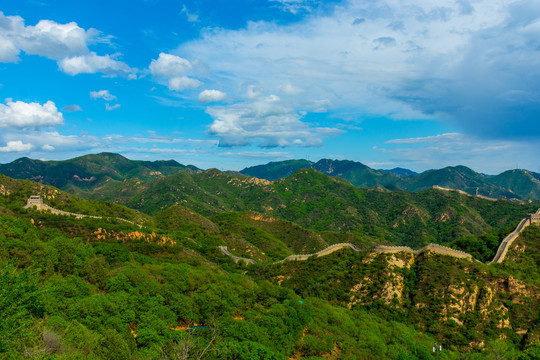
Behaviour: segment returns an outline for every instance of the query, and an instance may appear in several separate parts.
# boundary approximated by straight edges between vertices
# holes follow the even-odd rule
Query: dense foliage
[[[171,186],[170,179],[184,179],[182,191],[158,193],[165,187],[139,193],[136,186],[127,190],[142,207],[148,200],[159,209],[153,218],[117,204],[84,200],[40,184],[0,177],[0,359],[278,359],[295,358],[318,359],[432,359],[433,342],[444,343],[445,350],[437,358],[538,358],[538,254],[540,235],[536,226],[529,227],[509,254],[510,261],[495,267],[446,256],[386,254],[345,250],[307,261],[272,264],[288,254],[315,251],[337,242],[352,242],[369,251],[371,243],[392,241],[421,244],[426,241],[463,240],[463,235],[473,234],[491,244],[492,236],[501,236],[535,205],[527,206],[476,199],[453,193],[429,191],[415,195],[402,192],[365,191],[312,171],[300,172],[292,179],[267,184],[215,171],[192,175],[181,173],[152,184]],[[41,194],[51,206],[103,217],[78,219],[22,209],[28,195]],[[478,305],[490,298],[485,308],[460,312],[452,320],[448,309],[456,308],[455,295],[463,288],[470,298],[478,287]],[[226,245],[237,254],[258,260],[258,265],[237,264],[218,250],[218,245]],[[114,220],[115,215],[134,220],[138,225]],[[396,289],[403,285],[395,297],[387,297],[389,289]],[[486,249],[476,246],[479,259],[492,247]],[[182,203],[168,207],[171,200]]]

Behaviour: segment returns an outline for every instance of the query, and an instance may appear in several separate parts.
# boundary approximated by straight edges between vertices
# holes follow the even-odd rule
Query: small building
[[[25,208],[29,208],[35,206],[36,206],[39,208],[43,206],[43,199],[39,196],[41,195],[32,195],[27,201],[27,206],[26,204]]]
[[[537,212],[537,213],[527,215],[527,219],[529,223],[529,225],[534,223],[539,224],[540,224],[540,213]]]

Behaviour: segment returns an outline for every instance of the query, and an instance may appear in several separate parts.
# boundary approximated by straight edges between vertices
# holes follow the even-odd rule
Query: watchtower
[[[39,208],[43,207],[43,199],[38,195],[32,195],[27,201],[27,206],[26,204],[25,208],[29,208],[35,206]]]
[[[540,213],[536,212],[538,213],[530,214],[529,215],[528,213],[527,218],[529,225],[534,223],[536,224],[540,224]]]

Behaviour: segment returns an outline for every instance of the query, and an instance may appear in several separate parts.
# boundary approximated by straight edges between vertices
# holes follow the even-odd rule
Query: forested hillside
[[[291,176],[273,182],[242,176],[226,174],[214,168],[197,174],[180,173],[148,182],[134,180],[106,185],[89,195],[97,199],[116,202],[149,214],[154,214],[173,205],[180,205],[204,216],[211,216],[232,211],[252,211],[293,222],[306,228],[321,232],[348,233],[358,239],[358,245],[362,242],[381,242],[418,247],[431,243],[449,243],[465,236],[480,236],[491,231],[498,237],[503,237],[512,230],[525,214],[536,210],[540,203],[522,204],[505,201],[496,202],[471,197],[454,192],[431,190],[418,193],[410,193],[402,191],[390,191],[381,188],[365,189],[358,188],[338,177],[331,177],[311,169],[301,169]]]
[[[288,359],[434,359],[431,349],[436,341],[445,347],[439,358],[453,359],[505,357],[535,360],[540,352],[538,321],[538,251],[540,239],[537,226],[530,226],[509,253],[509,261],[498,266],[426,252],[416,256],[405,253],[388,254],[372,251],[373,244],[398,242],[426,234],[420,244],[447,229],[446,238],[458,243],[464,233],[480,242],[489,233],[501,236],[534,207],[501,201],[493,202],[454,193],[432,190],[418,194],[359,189],[342,180],[312,171],[300,171],[292,177],[273,183],[211,171],[198,174],[180,173],[145,185],[133,186],[117,193],[128,204],[138,204],[147,214],[113,203],[83,199],[35,182],[0,177],[0,343],[0,358],[12,359]],[[287,255],[313,252],[337,242],[355,242],[362,251],[341,250],[332,254],[303,261],[273,264]],[[51,207],[103,217],[77,219],[24,208],[28,196],[39,194]],[[218,249],[224,245],[236,254],[256,260],[254,266],[235,262]],[[117,217],[129,218],[134,224],[117,221]],[[476,250],[484,257],[487,250],[480,247]]]

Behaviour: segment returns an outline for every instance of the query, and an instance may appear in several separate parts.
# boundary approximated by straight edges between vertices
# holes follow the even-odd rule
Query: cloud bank
[[[251,134],[256,123],[251,116],[238,115],[236,120],[231,120],[233,110],[246,110],[245,93],[247,86],[261,89],[266,96],[275,92],[288,101],[295,111],[314,111],[316,101],[328,104],[319,110],[359,119],[382,116],[397,119],[435,119],[471,135],[492,139],[540,138],[540,4],[531,0],[488,0],[466,1],[444,0],[435,2],[424,0],[408,1],[386,0],[367,1],[344,1],[330,14],[315,13],[296,23],[285,25],[262,22],[250,23],[241,30],[212,29],[204,33],[201,39],[185,43],[172,53],[200,61],[208,67],[211,80],[206,85],[227,84],[224,88],[231,99],[240,102],[218,111],[211,109],[207,112],[215,118],[210,131],[216,135],[226,133],[229,140]],[[291,11],[303,4],[295,1],[279,1]],[[264,134],[266,122],[259,120],[260,132]],[[279,129],[292,122],[285,120],[277,123]],[[294,136],[290,135],[283,138],[286,144]]]
[[[0,62],[18,62],[20,59],[19,55],[21,51],[29,55],[39,55],[57,61],[60,70],[70,75],[76,75],[82,73],[102,73],[109,76],[123,76],[129,78],[136,77],[137,69],[132,68],[110,55],[99,55],[89,50],[88,45],[97,42],[104,42],[99,31],[93,28],[86,30],[80,27],[74,22],[62,24],[49,20],[41,20],[34,26],[26,26],[23,18],[19,16],[7,16],[0,12]]]

